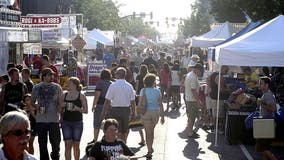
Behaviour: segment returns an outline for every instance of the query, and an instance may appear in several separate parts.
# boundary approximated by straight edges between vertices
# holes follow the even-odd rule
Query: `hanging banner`
[[[96,87],[97,82],[100,80],[100,75],[102,70],[106,68],[106,65],[102,63],[88,63],[87,66],[87,89],[90,90],[94,90]]]

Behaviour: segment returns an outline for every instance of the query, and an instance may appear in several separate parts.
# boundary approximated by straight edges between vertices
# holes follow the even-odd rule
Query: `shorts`
[[[155,125],[159,122],[160,112],[159,110],[148,110],[150,111],[145,111],[147,112],[143,115],[142,120],[143,125]]]
[[[180,86],[171,86],[171,92],[176,93],[180,93]]]
[[[123,133],[127,133],[129,128],[129,119],[130,111],[130,107],[111,107],[110,110],[109,118],[113,118],[117,120],[119,125],[118,128],[118,132]]]
[[[94,112],[93,127],[95,129],[100,129],[101,127],[102,122],[101,115],[103,107],[104,106],[100,104],[98,105],[97,105]]]
[[[186,111],[188,118],[189,119],[193,122],[194,122],[196,118],[200,115],[200,108],[198,106],[197,102],[186,101]]]
[[[212,108],[212,116],[215,118],[217,115],[217,100],[211,98],[210,103],[210,104]],[[224,100],[219,100],[219,118],[225,118],[225,111],[224,104]]]
[[[262,152],[269,149],[271,144],[272,139],[256,139],[256,143],[255,147],[257,152]]]
[[[66,141],[70,140],[73,141],[80,142],[83,130],[83,122],[81,121],[73,122],[65,121],[63,120],[61,124],[62,132],[63,136],[63,140]]]

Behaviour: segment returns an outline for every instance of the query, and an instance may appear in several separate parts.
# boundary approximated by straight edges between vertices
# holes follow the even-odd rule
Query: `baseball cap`
[[[55,74],[52,69],[48,68],[44,68],[41,73],[43,75],[41,76],[46,76],[48,74]]]

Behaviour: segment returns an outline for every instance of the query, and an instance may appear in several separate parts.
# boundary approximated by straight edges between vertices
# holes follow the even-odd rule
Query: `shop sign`
[[[28,30],[28,36],[29,42],[40,42],[42,39],[41,30]]]
[[[23,49],[24,47],[23,51],[24,49],[24,54],[39,54],[39,56],[42,52],[42,44],[40,43],[23,43]]]
[[[52,29],[48,30],[43,30],[42,33],[42,42],[55,42],[61,39],[62,34],[61,34],[60,30],[56,29]]]
[[[20,21],[20,17],[21,13],[20,11],[12,10],[11,10],[7,8],[0,8],[0,25],[5,26],[19,26],[21,24]]]
[[[74,15],[75,16],[69,15],[67,16],[63,16],[61,17],[62,21],[61,26],[62,24],[62,28],[72,28],[76,27],[76,16]]]
[[[28,40],[28,32],[26,31],[9,31],[11,30],[7,31],[7,41],[10,42],[27,42]]]
[[[60,16],[44,16],[36,17],[26,16],[22,16],[21,19],[22,27],[25,28],[57,28],[61,27],[61,24],[62,20]]]
[[[95,90],[96,84],[100,79],[100,74],[102,70],[106,68],[106,65],[102,63],[88,63],[87,66],[87,89],[93,90],[94,88]]]
[[[86,44],[86,42],[83,38],[78,35],[72,40],[72,46],[78,50],[83,48]]]

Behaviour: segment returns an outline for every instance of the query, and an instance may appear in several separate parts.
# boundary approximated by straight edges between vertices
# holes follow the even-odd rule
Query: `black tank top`
[[[10,106],[8,106],[8,102],[9,103],[13,104],[18,105],[20,104],[22,100],[24,95],[23,90],[23,84],[19,82],[15,85],[12,85],[9,81],[7,84],[6,82],[5,89],[4,98],[5,102],[5,106],[4,113],[6,113],[10,111],[16,110],[16,109]]]
[[[82,121],[82,113],[78,111],[69,111],[65,109],[65,111],[63,113],[63,120],[68,121],[74,122],[78,121]],[[72,103],[77,106],[77,107],[82,108],[82,101],[81,103],[80,97],[81,93],[79,93],[77,99],[73,100],[66,100],[66,97],[68,93],[66,93],[64,98],[64,102],[67,102]]]

